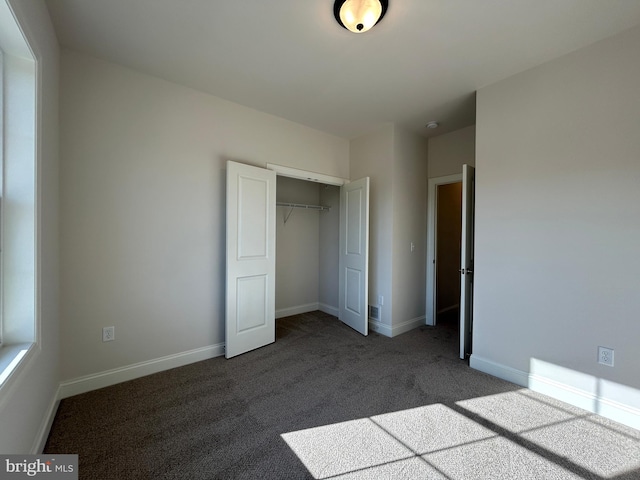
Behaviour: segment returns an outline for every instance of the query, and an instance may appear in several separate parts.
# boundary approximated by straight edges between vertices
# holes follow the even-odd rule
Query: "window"
[[[28,357],[37,340],[36,315],[36,61],[6,0],[0,0],[0,90],[2,94],[0,102],[0,329],[0,387],[4,385],[20,367],[22,360]]]
[[[4,73],[4,55],[2,50],[0,48],[0,134],[0,348],[3,343],[3,325],[2,321],[3,315],[3,304],[2,300],[3,296],[3,278],[2,274],[3,270],[2,261],[2,252],[4,249],[2,243],[2,228],[4,216],[3,213],[4,196],[3,198],[4,182],[4,164],[3,160],[4,154]],[[2,381],[0,381],[0,385],[2,385]]]

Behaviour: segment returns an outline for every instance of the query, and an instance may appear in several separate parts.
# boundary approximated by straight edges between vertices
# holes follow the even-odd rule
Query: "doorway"
[[[229,358],[266,345],[275,341],[276,199],[277,173],[287,177],[298,178],[335,185],[334,177],[316,174],[301,174],[300,170],[268,164],[266,169],[227,160],[226,223],[226,256],[225,357]],[[369,177],[346,183],[341,179],[337,179],[340,183],[339,270],[339,319],[365,336],[368,332],[368,318],[367,313],[368,293],[369,211]],[[289,201],[289,207],[301,207]]]
[[[460,272],[462,220],[462,182],[456,182],[436,186],[435,267],[435,324],[440,325],[446,325],[457,330],[459,326],[460,288]]]
[[[435,326],[439,320],[438,316],[457,309],[459,321],[457,324],[460,338],[460,359],[467,359],[471,353],[473,322],[473,306],[474,242],[474,224],[475,168],[464,163],[461,174],[429,179],[428,186],[427,278],[426,305],[426,325]],[[448,292],[440,297],[438,304],[437,284],[442,291],[445,285],[440,275],[446,269],[438,268],[438,250],[442,250],[444,241],[446,249],[457,243],[459,245],[458,276],[460,288],[458,292],[459,304],[447,305],[452,300]],[[446,240],[439,238],[438,232],[441,228],[442,218],[438,219],[438,215],[451,215],[451,222],[455,219],[460,225],[460,234],[458,242],[452,239]],[[450,190],[440,187],[461,182],[461,215],[452,207],[438,208],[438,202],[446,202],[448,197],[455,197],[457,202],[458,192],[454,189]],[[446,273],[451,273],[452,267],[448,266]]]
[[[281,211],[277,219],[276,238],[276,318],[318,310],[335,315],[344,323],[363,335],[368,335],[367,299],[368,295],[368,217],[369,179],[365,178],[351,182],[339,188],[284,176],[277,176],[277,205]]]
[[[462,185],[462,174],[456,174],[434,178],[430,178],[428,182],[427,257],[427,277],[426,282],[427,286],[426,299],[426,325],[436,326],[438,311],[441,310],[440,314],[454,311],[455,304],[459,304],[459,270],[460,254],[455,261],[452,256],[448,263],[458,265],[455,269],[455,276],[458,283],[457,290],[458,294],[457,301],[452,300],[451,288],[445,287],[452,284],[452,278],[447,279],[440,289],[442,296],[438,303],[437,292],[437,283],[436,272],[442,273],[443,269],[439,269],[437,261],[438,223],[443,221],[443,216],[456,217],[455,209],[449,205],[443,208],[438,216],[438,193],[443,191],[445,197],[451,197],[455,191],[445,189],[448,185]],[[450,257],[452,253],[446,251],[446,247],[451,245],[451,241],[440,239],[440,253],[445,246],[445,256]],[[454,251],[460,246],[460,236],[456,242],[454,241],[455,248],[449,249]],[[458,216],[458,228],[461,226],[461,218]],[[444,238],[450,238],[453,233],[449,232]],[[444,222],[451,223],[451,219],[447,218]],[[439,191],[440,187],[446,190]],[[448,306],[443,304],[449,302]],[[452,229],[456,227],[448,227]]]
[[[339,317],[338,289],[339,271],[339,235],[340,187],[277,175],[276,242],[276,294],[275,309],[276,319],[318,310]]]

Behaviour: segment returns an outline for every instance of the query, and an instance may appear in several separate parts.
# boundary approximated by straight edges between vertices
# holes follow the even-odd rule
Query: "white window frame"
[[[3,256],[4,247],[3,242],[3,227],[4,211],[3,213],[4,199],[4,52],[0,47],[0,349],[3,345],[3,319],[4,315],[3,300]],[[2,373],[3,368],[0,368],[0,376]],[[0,378],[0,385],[2,385],[1,376]]]
[[[39,330],[37,293],[38,250],[37,227],[38,199],[37,173],[38,169],[37,111],[38,105],[37,60],[8,1],[0,0],[0,49],[1,53],[0,124],[0,185],[0,330],[0,395],[5,396],[15,380],[39,351]]]

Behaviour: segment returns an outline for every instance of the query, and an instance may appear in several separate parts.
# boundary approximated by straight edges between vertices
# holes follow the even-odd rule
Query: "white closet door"
[[[363,335],[368,335],[368,270],[369,248],[369,178],[367,177],[347,184],[341,187],[340,220],[339,293],[340,320]]]
[[[273,171],[229,161],[227,165],[226,272],[226,359],[275,342],[275,239],[276,175]]]

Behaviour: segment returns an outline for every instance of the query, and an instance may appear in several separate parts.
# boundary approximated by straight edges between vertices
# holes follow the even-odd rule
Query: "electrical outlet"
[[[382,295],[378,295],[377,303],[379,306],[383,306],[384,304],[384,297]]]
[[[113,341],[115,338],[115,329],[114,325],[109,327],[104,327],[102,333],[102,341],[104,342]]]
[[[612,367],[614,366],[614,350],[610,348],[598,346],[598,363]]]

